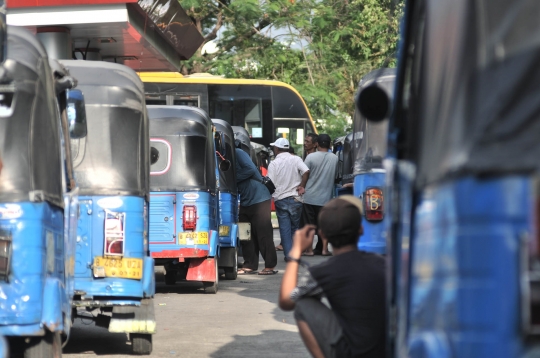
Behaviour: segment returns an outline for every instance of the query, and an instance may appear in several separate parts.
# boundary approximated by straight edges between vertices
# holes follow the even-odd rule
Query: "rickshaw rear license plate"
[[[94,262],[93,269],[94,277],[113,277],[135,279],[142,279],[143,260],[134,258],[114,258],[94,257]]]
[[[182,232],[178,234],[178,239],[179,237],[178,244],[181,245],[204,245],[208,244],[208,233],[206,232]]]

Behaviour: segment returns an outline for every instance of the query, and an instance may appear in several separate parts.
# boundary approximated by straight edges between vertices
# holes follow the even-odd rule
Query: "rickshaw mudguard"
[[[80,302],[74,303],[75,306],[90,305],[93,297],[95,301],[99,301],[106,305],[113,304],[115,297],[121,297],[122,303],[129,304],[140,301],[145,295],[145,285],[152,285],[152,279],[147,277],[147,264],[153,265],[153,260],[147,256],[144,246],[144,198],[136,196],[79,196],[81,211],[79,221],[75,271],[75,295],[89,297],[89,302]],[[107,210],[114,212],[120,212],[126,214],[125,229],[124,258],[143,259],[143,270],[141,279],[134,279],[115,277],[94,277],[92,269],[95,257],[104,256],[104,226],[105,214]],[[147,287],[148,292],[153,291]]]
[[[521,318],[520,303],[520,249],[524,235],[530,234],[536,220],[534,212],[535,200],[532,178],[517,175],[497,178],[479,179],[472,176],[425,187],[420,190],[417,204],[414,208],[414,226],[411,240],[412,252],[408,346],[412,348],[415,338],[424,334],[440,332],[446,336],[453,357],[519,357],[521,353],[523,337],[518,324]],[[425,357],[425,355],[408,355],[412,358]]]
[[[386,240],[388,229],[387,221],[389,220],[384,219],[381,221],[375,222],[367,221],[364,215],[362,218],[363,234],[360,238],[358,245],[359,250],[381,254],[386,254]],[[354,196],[362,199],[367,188],[376,187],[382,189],[384,193],[386,175],[382,169],[380,172],[368,172],[355,175],[354,180]]]
[[[56,278],[50,278],[50,277],[45,280],[45,285],[43,295],[43,301],[42,322],[51,332],[64,331],[63,313],[65,309],[64,305],[67,300],[63,297],[65,294],[65,286]],[[72,310],[68,309],[69,313]]]
[[[154,259],[150,257],[144,257],[143,276],[143,289],[144,297],[147,298],[154,297],[155,293],[155,280],[154,263]]]
[[[238,204],[237,200],[238,196],[227,193],[219,193],[219,215],[220,213],[219,221],[220,225],[227,226],[229,227],[229,236],[219,236],[219,245],[222,247],[236,247],[237,227],[237,215],[236,215]]]

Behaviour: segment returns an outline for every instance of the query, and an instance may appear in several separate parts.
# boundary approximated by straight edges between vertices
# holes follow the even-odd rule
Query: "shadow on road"
[[[131,344],[128,339],[127,334],[121,333],[110,333],[107,329],[94,326],[95,325],[85,325],[80,319],[76,319],[75,324],[72,328],[69,342],[63,350],[63,354],[85,354],[106,355],[130,355],[132,351]]]
[[[210,355],[210,357],[222,358],[233,357],[263,357],[267,358],[280,357],[303,357],[311,357],[301,341],[299,342],[297,333],[283,330],[265,330],[262,334],[255,336],[247,336],[237,335],[233,336],[234,341],[221,347],[215,352]]]

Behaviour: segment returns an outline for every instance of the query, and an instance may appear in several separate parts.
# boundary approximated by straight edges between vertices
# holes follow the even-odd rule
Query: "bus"
[[[252,142],[258,143],[267,147],[278,137],[284,137],[289,140],[297,155],[303,156],[303,144],[305,136],[309,133],[317,133],[313,120],[301,95],[291,86],[282,82],[270,80],[240,79],[229,79],[208,74],[196,74],[184,76],[178,73],[170,72],[142,72],[138,74],[144,83],[147,105],[183,105],[199,107],[205,110],[211,117],[224,120],[233,126],[242,126],[249,132]]]

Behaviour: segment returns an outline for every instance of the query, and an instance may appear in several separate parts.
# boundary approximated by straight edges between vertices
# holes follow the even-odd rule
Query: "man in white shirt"
[[[273,195],[278,220],[281,239],[286,260],[292,247],[292,238],[299,225],[302,212],[302,196],[305,190],[304,189],[309,176],[309,169],[299,156],[289,154],[290,143],[286,138],[278,138],[275,142],[270,144],[273,148],[275,158],[270,164],[268,168],[268,176],[274,184],[276,189]]]

